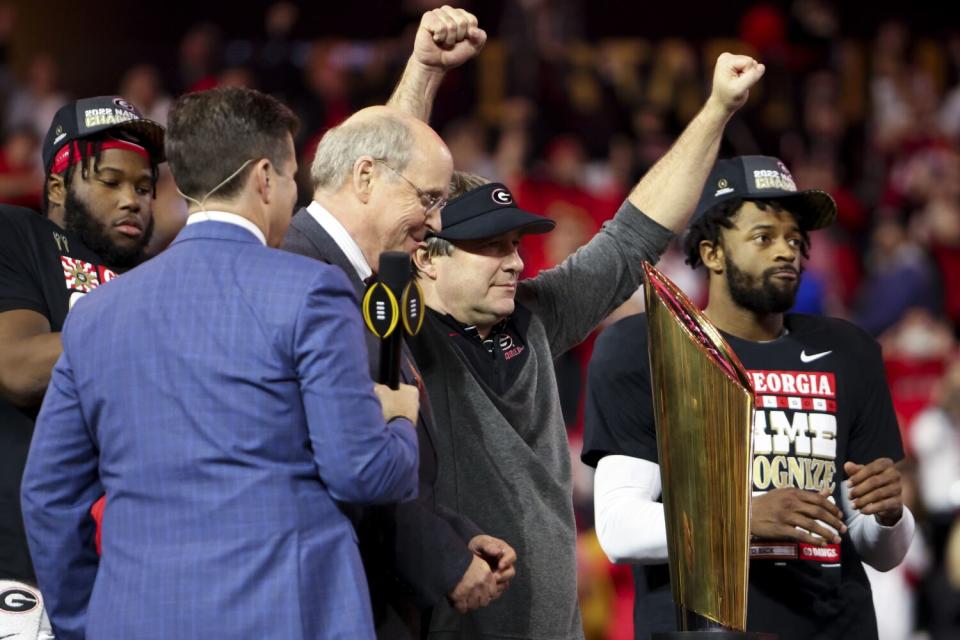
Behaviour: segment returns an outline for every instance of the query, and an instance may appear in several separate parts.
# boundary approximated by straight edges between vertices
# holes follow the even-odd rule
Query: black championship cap
[[[739,156],[731,159],[718,160],[714,166],[707,181],[694,215],[694,220],[720,203],[735,198],[776,200],[797,217],[800,227],[805,230],[814,230],[828,226],[834,222],[837,214],[836,204],[829,194],[821,190],[813,189],[798,191],[794,179],[785,165],[777,158],[766,156]]]
[[[473,240],[493,237],[519,228],[525,233],[542,234],[550,231],[557,225],[554,221],[545,217],[524,211],[516,207],[511,192],[501,183],[490,183],[471,190],[449,201],[442,210],[441,217],[442,231],[433,235],[448,240]]]
[[[89,137],[102,132],[111,131],[122,132],[145,148],[154,162],[159,163],[164,161],[164,128],[156,122],[143,118],[139,111],[131,103],[119,96],[102,96],[78,100],[65,105],[58,110],[44,139],[42,152],[45,171],[49,173],[52,162],[57,152],[69,142]]]

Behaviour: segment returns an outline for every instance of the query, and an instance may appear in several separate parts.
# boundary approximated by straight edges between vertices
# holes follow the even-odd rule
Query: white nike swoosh
[[[801,361],[805,363],[809,363],[824,357],[832,353],[832,351],[827,351],[815,354],[807,355],[806,356],[805,351],[801,351],[800,357]]]

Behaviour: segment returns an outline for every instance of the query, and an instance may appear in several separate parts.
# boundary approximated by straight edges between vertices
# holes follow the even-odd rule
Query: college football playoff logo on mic
[[[405,329],[408,334],[412,336],[417,335],[420,331],[424,321],[422,289],[416,280],[411,280],[404,289],[401,301],[401,318]]]
[[[397,300],[390,288],[377,280],[369,284],[364,295],[362,307],[364,321],[369,331],[377,337],[382,339],[390,336],[396,329],[400,315]]]

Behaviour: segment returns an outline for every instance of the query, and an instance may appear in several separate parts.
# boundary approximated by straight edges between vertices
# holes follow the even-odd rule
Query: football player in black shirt
[[[705,265],[709,280],[709,303],[704,313],[719,328],[750,374],[755,394],[751,565],[747,630],[778,633],[782,640],[822,638],[877,638],[877,628],[870,588],[860,560],[882,571],[900,563],[913,536],[914,519],[902,503],[900,477],[895,462],[904,456],[878,344],[862,330],[842,320],[786,313],[793,305],[809,243],[808,232],[831,224],[837,213],[831,196],[817,190],[798,192],[788,169],[774,157],[745,156],[716,162],[684,243],[690,266]],[[583,462],[596,467],[595,492],[597,531],[602,546],[613,561],[636,563],[635,637],[675,629],[675,610],[670,593],[666,538],[650,384],[646,316],[642,313],[625,319],[600,334],[589,369]]]
[[[45,138],[42,151],[45,170],[44,215],[28,209],[0,204],[0,425],[0,602],[15,602],[10,611],[0,606],[0,618],[7,613],[24,625],[33,624],[33,635],[41,609],[38,591],[32,588],[34,577],[22,525],[19,496],[20,482],[35,419],[54,365],[61,352],[60,334],[67,312],[76,299],[140,262],[153,226],[152,208],[158,163],[163,161],[163,127],[146,119],[122,97],[108,96],[75,101],[59,109]]]

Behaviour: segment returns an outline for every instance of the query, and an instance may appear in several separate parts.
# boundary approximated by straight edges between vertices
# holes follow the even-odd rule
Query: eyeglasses
[[[376,157],[374,160],[388,168],[410,186],[414,189],[426,213],[430,213],[443,207],[447,202],[447,198],[441,195],[431,194],[424,191],[419,188],[396,169],[384,160]]]

